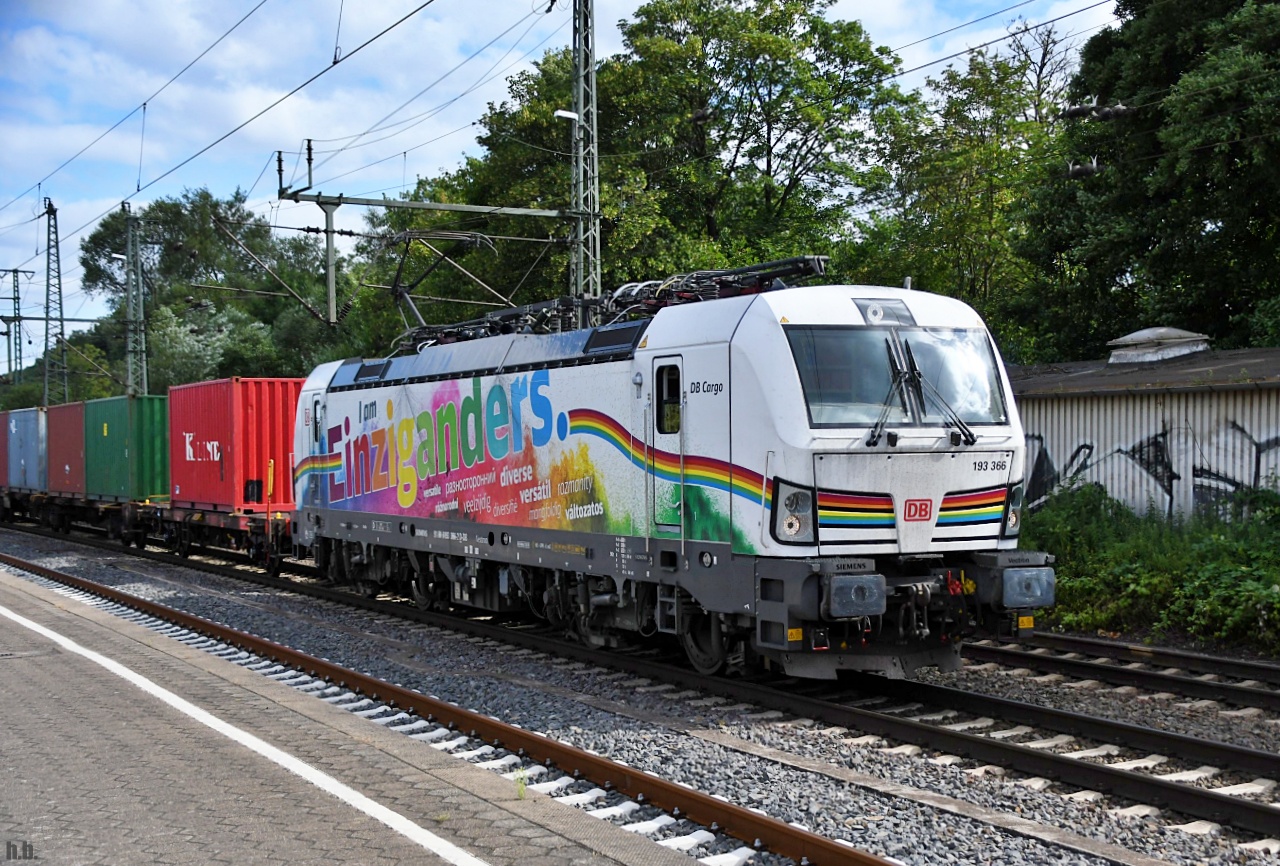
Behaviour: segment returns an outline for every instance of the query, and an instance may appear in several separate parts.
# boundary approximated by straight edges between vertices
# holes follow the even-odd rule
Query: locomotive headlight
[[[796,490],[788,495],[784,501],[784,506],[789,512],[796,513],[808,513],[811,509],[811,494],[806,491]]]
[[[1019,534],[1021,526],[1021,515],[1024,499],[1024,486],[1020,483],[1010,488],[1006,506],[1003,533],[1005,537],[1013,537]]]
[[[814,498],[812,490],[794,486],[783,481],[776,480],[773,513],[775,538],[783,543],[796,544],[813,544],[816,539],[815,529]]]

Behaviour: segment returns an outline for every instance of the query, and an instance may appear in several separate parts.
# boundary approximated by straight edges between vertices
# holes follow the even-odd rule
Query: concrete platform
[[[401,864],[631,864],[689,866],[691,859],[533,792],[520,799],[513,783],[263,677],[0,571],[0,841],[7,859],[53,864]],[[182,706],[121,677],[48,634],[33,630],[6,612],[49,630],[132,671],[235,728],[270,744],[264,754],[182,711]],[[267,757],[271,747],[282,750],[297,766]]]

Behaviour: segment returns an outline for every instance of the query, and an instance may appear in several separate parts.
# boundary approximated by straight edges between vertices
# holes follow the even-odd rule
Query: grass
[[[1054,495],[1045,506],[1027,517],[1020,547],[1050,551],[1057,557],[1057,606],[1049,615],[1049,624],[1066,631],[1123,633],[1164,641],[1185,639],[1197,644],[1250,651],[1266,655],[1280,655],[1280,494],[1268,489],[1245,491],[1222,503],[1220,510],[1171,519],[1155,512],[1140,517],[1095,485],[1068,488]]]

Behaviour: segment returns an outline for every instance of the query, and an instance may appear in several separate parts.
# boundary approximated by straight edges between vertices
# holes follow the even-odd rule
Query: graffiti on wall
[[[1232,419],[1206,434],[1187,427],[1171,427],[1166,421],[1159,432],[1134,442],[1118,443],[1090,439],[1073,443],[1048,442],[1042,434],[1027,434],[1027,501],[1034,510],[1055,490],[1068,485],[1097,484],[1138,512],[1158,510],[1170,516],[1177,511],[1216,510],[1238,490],[1275,487],[1280,468],[1280,435],[1260,439]],[[1056,460],[1067,455],[1060,466]]]

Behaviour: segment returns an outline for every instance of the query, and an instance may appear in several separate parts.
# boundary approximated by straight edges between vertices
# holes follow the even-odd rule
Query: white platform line
[[[250,733],[220,719],[114,660],[79,645],[73,641],[0,605],[1,615],[56,643],[65,649],[86,658],[215,731],[244,746],[327,792],[456,866],[489,866],[486,862],[327,774]]]

